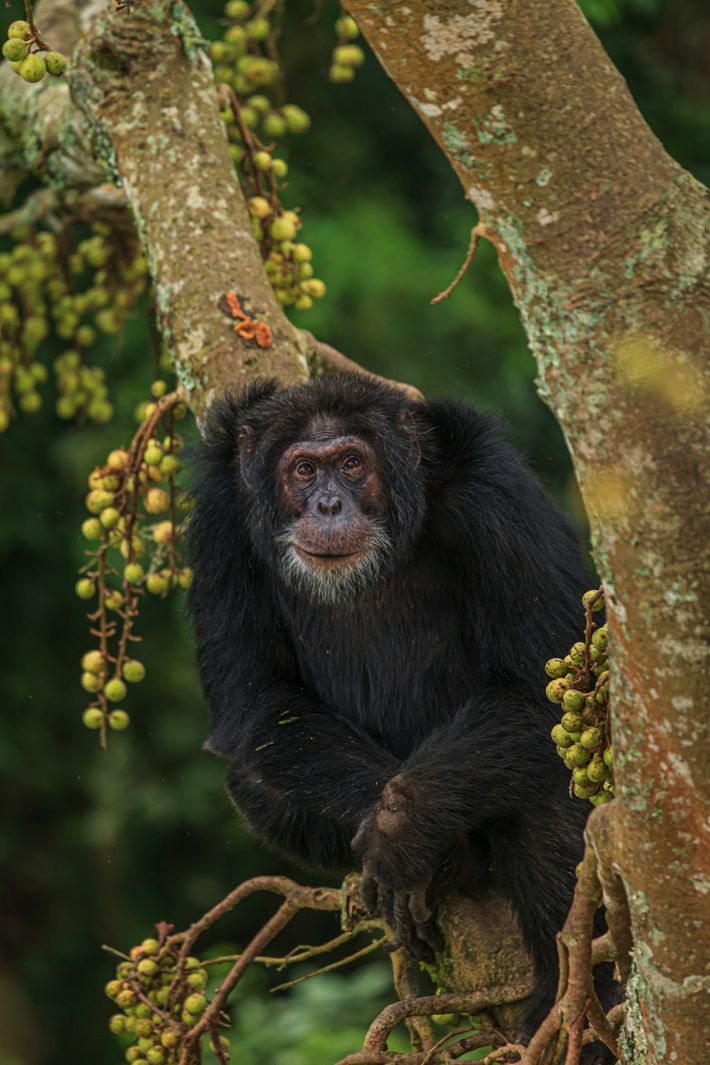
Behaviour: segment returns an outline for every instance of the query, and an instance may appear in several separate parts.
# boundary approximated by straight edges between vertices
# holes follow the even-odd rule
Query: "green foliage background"
[[[1,440],[0,548],[4,633],[0,644],[3,726],[0,736],[3,828],[0,838],[0,1065],[77,1062],[104,1065],[122,1060],[120,1050],[104,1026],[111,1009],[100,988],[111,975],[111,963],[98,949],[104,941],[127,949],[160,917],[184,926],[241,880],[258,873],[291,871],[247,836],[223,795],[223,766],[200,749],[206,723],[181,603],[148,602],[140,627],[149,679],[131,693],[132,729],[112,739],[105,755],[79,721],[84,699],[78,684],[78,659],[88,645],[82,607],[73,593],[74,573],[84,546],[78,534],[87,470],[132,432],[131,411],[154,375],[146,308],[134,318],[117,350],[105,347],[118,417],[109,428],[67,429],[50,411],[21,418]],[[448,302],[432,308],[428,300],[449,283],[463,259],[474,217],[444,159],[371,56],[352,86],[329,86],[326,75],[336,8],[326,5],[318,20],[310,3],[288,0],[284,48],[292,99],[312,112],[313,129],[290,147],[291,182],[287,202],[304,208],[304,238],[313,246],[317,273],[329,286],[329,297],[299,321],[368,367],[433,392],[461,395],[506,417],[515,440],[581,527],[584,522],[560,431],[534,392],[534,369],[515,310],[489,247],[483,246],[465,280]],[[710,13],[702,0],[585,0],[585,8],[656,133],[675,157],[707,183],[710,178]],[[268,976],[254,973],[247,982],[237,1021],[241,1065],[328,1065],[356,1045],[367,1020],[388,997],[385,963],[323,978],[287,995],[268,999]],[[260,898],[236,913],[222,934],[241,943],[268,911]],[[284,945],[335,934],[331,918],[303,919]],[[217,35],[220,7],[211,0],[192,5],[208,38]],[[4,19],[21,15],[16,0]]]

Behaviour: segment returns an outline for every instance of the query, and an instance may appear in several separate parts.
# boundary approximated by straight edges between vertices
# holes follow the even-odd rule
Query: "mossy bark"
[[[640,115],[625,86],[572,0],[543,5],[534,0],[409,0],[408,4],[345,0],[379,59],[445,151],[496,250],[523,320],[539,371],[539,390],[564,429],[592,526],[595,558],[605,583],[614,654],[612,677],[613,731],[619,792],[615,839],[610,858],[622,873],[631,908],[635,948],[626,1055],[636,1064],[704,1059],[710,1003],[708,964],[710,857],[707,814],[709,755],[707,701],[710,512],[708,508],[710,373],[710,194],[667,155]]]

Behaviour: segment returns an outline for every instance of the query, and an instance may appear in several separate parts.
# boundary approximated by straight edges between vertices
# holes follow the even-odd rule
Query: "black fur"
[[[209,747],[229,760],[229,788],[235,802],[259,836],[310,866],[345,871],[357,862],[350,843],[391,777],[405,780],[414,808],[405,845],[384,849],[385,876],[393,890],[431,878],[445,890],[456,875],[465,891],[488,884],[511,900],[536,965],[538,984],[527,1015],[529,1029],[547,1012],[557,983],[555,937],[569,909],[587,805],[568,796],[569,775],[548,735],[559,713],[545,698],[544,661],[576,641],[582,620],[580,596],[588,585],[575,534],[492,419],[460,403],[436,400],[413,405],[401,393],[362,376],[346,375],[283,391],[269,383],[254,385],[239,399],[227,398],[212,407],[201,452],[190,541],[195,576],[190,599],[202,680],[211,715]],[[340,603],[315,602],[285,586],[276,570],[274,538],[281,525],[274,468],[280,454],[324,414],[373,445],[382,463],[392,555],[385,572],[371,587]],[[243,477],[237,440],[245,425],[251,427],[255,444]]]

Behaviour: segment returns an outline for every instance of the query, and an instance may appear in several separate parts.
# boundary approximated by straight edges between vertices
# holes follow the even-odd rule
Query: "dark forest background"
[[[100,753],[95,735],[82,727],[78,661],[87,644],[85,616],[72,588],[84,546],[80,535],[86,474],[110,447],[130,439],[133,409],[155,375],[148,304],[132,317],[121,343],[106,342],[104,356],[118,412],[110,426],[75,430],[56,420],[51,409],[19,419],[1,439],[0,550],[2,593],[0,776],[2,780],[0,915],[0,1065],[105,1065],[122,1060],[121,1048],[105,1027],[111,1005],[101,992],[113,969],[100,943],[127,948],[147,935],[157,918],[187,924],[242,880],[258,873],[281,872],[318,881],[267,852],[245,832],[225,798],[221,763],[201,750],[206,721],[181,601],[150,601],[140,623],[148,679],[131,693],[132,727]],[[428,301],[452,280],[465,254],[474,215],[442,155],[371,56],[352,85],[332,86],[326,78],[337,7],[288,0],[283,45],[291,97],[313,115],[312,130],[289,145],[290,185],[286,203],[303,208],[304,238],[313,248],[317,274],[328,283],[328,297],[297,321],[374,371],[415,384],[427,393],[454,393],[498,414],[510,425],[511,436],[584,533],[584,520],[563,439],[554,419],[535,395],[534,365],[506,285],[487,244],[450,300],[433,308]],[[648,121],[671,154],[706,183],[710,183],[710,10],[703,0],[587,0],[582,4]],[[357,1046],[365,1026],[388,995],[388,964],[381,958],[269,998],[269,973],[253,972],[245,983],[234,1025],[239,1065],[328,1065]],[[262,898],[245,905],[226,924],[221,948],[239,946],[267,912]],[[285,947],[336,934],[333,918],[302,918],[284,941]],[[207,38],[218,37],[221,6],[211,0],[197,0],[192,5]],[[2,23],[22,15],[15,0]]]

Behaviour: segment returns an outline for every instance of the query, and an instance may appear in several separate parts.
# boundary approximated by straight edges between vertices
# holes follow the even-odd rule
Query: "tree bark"
[[[708,727],[706,709],[710,568],[706,562],[710,528],[707,500],[710,315],[710,194],[667,155],[639,114],[626,87],[572,0],[543,5],[533,0],[410,0],[407,4],[345,0],[377,56],[447,155],[495,248],[521,314],[539,370],[538,389],[564,429],[592,526],[595,559],[604,580],[614,652],[612,676],[613,732],[618,793],[609,858],[621,873],[629,901],[635,942],[626,1053],[634,1063],[704,1060],[709,1010],[708,937],[710,846],[707,817]]]

